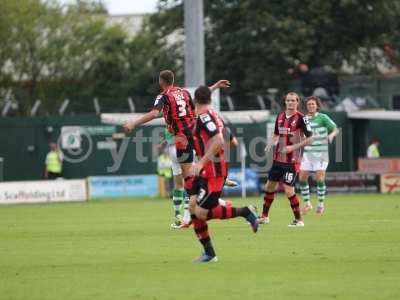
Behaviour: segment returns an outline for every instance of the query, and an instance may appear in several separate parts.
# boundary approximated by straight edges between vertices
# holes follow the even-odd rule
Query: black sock
[[[250,209],[247,207],[240,207],[242,208],[237,208],[236,211],[237,215],[245,218],[251,213]]]
[[[205,254],[209,256],[214,257],[216,256],[215,251],[212,245],[210,238],[206,238],[206,239],[199,240],[202,244],[204,248]]]

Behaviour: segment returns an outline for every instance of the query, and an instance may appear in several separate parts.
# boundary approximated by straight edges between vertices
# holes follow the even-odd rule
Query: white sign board
[[[52,181],[48,180],[44,181],[32,181],[6,182],[0,183],[0,204],[31,203],[65,202],[74,201],[83,201],[87,200],[87,187],[86,182],[83,178],[82,180],[56,180]]]

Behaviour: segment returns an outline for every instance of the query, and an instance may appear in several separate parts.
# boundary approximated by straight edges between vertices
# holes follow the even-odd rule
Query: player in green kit
[[[328,115],[319,112],[321,106],[321,102],[319,98],[315,96],[306,98],[305,103],[307,111],[307,115],[313,132],[314,139],[312,144],[305,146],[299,174],[300,186],[301,193],[304,204],[302,211],[303,215],[312,210],[312,205],[310,201],[310,190],[308,180],[311,171],[316,173],[318,205],[316,211],[319,216],[324,212],[324,203],[326,191],[325,178],[326,170],[329,163],[329,156],[328,147],[338,133],[337,125],[332,121]]]

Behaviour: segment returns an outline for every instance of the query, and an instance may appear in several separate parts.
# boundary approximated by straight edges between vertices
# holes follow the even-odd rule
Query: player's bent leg
[[[224,177],[217,177],[215,178],[200,179],[200,186],[199,193],[197,201],[196,213],[196,217],[203,219],[205,216],[207,220],[214,219],[229,219],[238,217],[242,217],[247,220],[250,224],[254,233],[258,231],[258,225],[257,217],[254,206],[242,207],[223,206],[219,204],[219,200],[223,186],[224,182]]]
[[[219,204],[213,208],[209,209],[207,215],[207,220],[216,219],[230,219],[238,217],[242,217],[246,219],[250,224],[254,233],[258,231],[258,224],[256,208],[252,205],[245,207],[241,207],[223,206]]]

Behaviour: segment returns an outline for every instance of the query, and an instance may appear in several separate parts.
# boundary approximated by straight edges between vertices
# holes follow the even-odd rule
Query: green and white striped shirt
[[[328,134],[337,127],[336,125],[328,115],[321,113],[317,113],[312,117],[308,115],[308,117],[313,133],[313,144],[305,146],[304,151],[304,155],[308,160],[312,160],[317,157],[318,159],[322,159],[329,162],[328,143]]]

